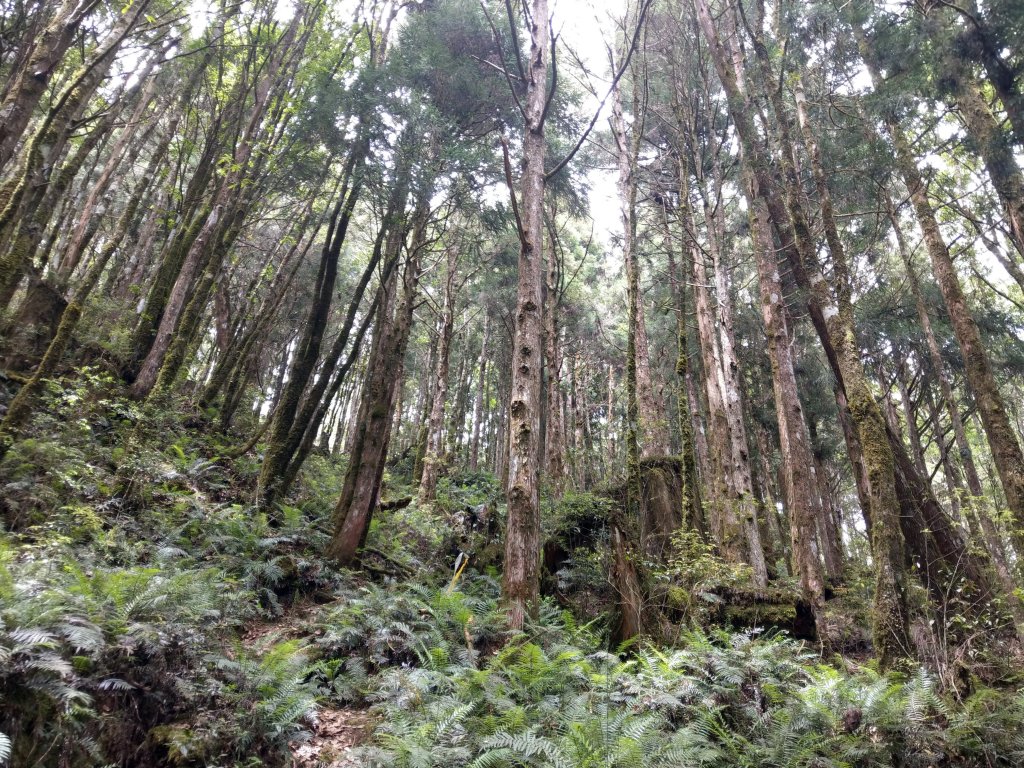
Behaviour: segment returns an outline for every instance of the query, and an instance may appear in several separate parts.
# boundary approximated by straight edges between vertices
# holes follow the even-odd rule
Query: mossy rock
[[[797,639],[817,640],[816,624],[810,605],[796,592],[790,589],[769,587],[765,589],[730,588],[719,593],[723,601],[720,615],[721,621],[739,629],[767,628],[785,631]]]

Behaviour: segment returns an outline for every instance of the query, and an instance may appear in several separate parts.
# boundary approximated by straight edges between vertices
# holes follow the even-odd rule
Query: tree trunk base
[[[56,333],[62,315],[68,302],[59,291],[44,280],[33,278],[15,317],[11,320],[3,345],[5,354],[1,364],[9,370],[15,372],[28,372],[39,362]]]

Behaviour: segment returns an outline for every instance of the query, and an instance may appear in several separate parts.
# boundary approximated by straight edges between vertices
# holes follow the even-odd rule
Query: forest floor
[[[653,573],[665,602],[648,638],[621,649],[610,644],[615,598],[609,587],[606,522],[613,502],[594,493],[571,493],[544,506],[544,540],[560,542],[564,553],[554,573],[546,573],[541,614],[520,633],[509,632],[499,605],[501,493],[496,479],[486,473],[453,473],[441,480],[436,504],[379,512],[371,528],[362,570],[340,571],[323,557],[345,459],[312,456],[293,495],[268,515],[251,507],[259,455],[225,459],[232,442],[180,408],[141,412],[110,379],[100,377],[54,390],[31,435],[0,461],[5,529],[0,535],[0,765],[69,768],[100,765],[190,768],[450,766],[664,767],[1024,766],[1024,685],[1017,647],[967,627],[957,637],[955,669],[935,654],[896,673],[881,674],[862,648],[840,657],[778,629],[787,609],[743,627],[723,618],[720,594],[744,577],[694,540],[679,538],[675,565]],[[870,575],[852,572],[849,582],[835,588],[834,608],[858,642],[864,642],[871,596]],[[407,497],[410,466],[389,466],[384,498]],[[471,565],[456,583],[451,568],[460,551],[471,555]],[[497,525],[474,528],[470,520],[486,506]]]
[[[309,731],[302,734],[302,738],[289,742],[292,768],[356,768],[361,765],[356,749],[371,737],[376,723],[374,715],[365,707],[321,705],[309,719]],[[292,603],[281,615],[272,619],[254,622],[246,627],[240,639],[242,646],[254,655],[261,655],[274,645],[285,640],[308,641],[315,632],[316,616],[323,606],[311,601]]]
[[[349,707],[337,708],[324,707],[318,711],[315,723],[312,727],[313,735],[308,741],[291,743],[293,765],[297,768],[357,768],[361,763],[355,749],[370,738],[375,725],[373,716],[366,711]]]

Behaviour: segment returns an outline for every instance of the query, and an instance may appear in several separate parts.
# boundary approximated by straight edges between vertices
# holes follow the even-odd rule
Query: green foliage
[[[845,662],[836,669],[784,635],[731,634],[706,627],[727,594],[743,591],[749,570],[726,563],[699,536],[680,532],[655,579],[690,629],[667,649],[638,643],[626,658],[605,651],[598,600],[572,614],[545,601],[539,619],[517,635],[506,630],[496,581],[468,570],[455,586],[447,567],[437,567],[438,554],[469,539],[459,522],[484,505],[500,520],[500,488],[489,473],[454,474],[440,482],[437,505],[378,513],[368,543],[403,582],[340,573],[322,558],[341,464],[315,456],[295,498],[266,514],[250,505],[255,462],[226,460],[223,439],[183,422],[202,419],[178,400],[140,408],[120,397],[107,377],[88,374],[74,384],[54,383],[28,437],[3,460],[11,480],[5,507],[23,525],[0,548],[0,765],[280,766],[289,763],[288,745],[304,738],[319,698],[375,711],[378,728],[357,759],[367,766],[755,766],[848,767],[1009,766],[1024,763],[1024,691],[980,689],[964,702],[950,701],[927,672],[889,678]],[[606,535],[612,502],[593,494],[570,492],[544,510],[545,535],[568,553],[557,576],[560,597],[607,593]],[[871,580],[851,566],[835,603],[858,627]],[[265,643],[239,631],[278,617],[293,639]],[[287,612],[298,604],[316,613],[301,622]],[[389,477],[389,499],[408,493]]]
[[[655,572],[655,578],[667,584],[667,596],[672,607],[681,611],[685,621],[696,626],[706,626],[709,617],[721,603],[720,590],[749,585],[752,580],[750,567],[743,564],[728,563],[717,555],[713,546],[696,531],[679,529],[672,536],[671,547],[664,566]]]
[[[556,537],[569,549],[587,546],[593,546],[604,538],[609,520],[615,508],[614,501],[588,492],[567,491],[557,503],[550,505],[543,517],[545,531],[549,536]]]
[[[493,34],[479,5],[465,0],[443,0],[424,7],[410,18],[410,22],[403,31],[400,53],[395,63],[403,80],[427,94],[431,103],[456,134],[466,138],[476,138],[514,123],[514,102],[507,83],[497,70],[486,63],[500,58],[499,50],[506,51],[512,50],[507,39],[497,48]]]
[[[291,640],[274,645],[260,657],[253,657],[243,651],[239,652],[237,659],[220,661],[219,668],[227,672],[229,683],[222,697],[228,709],[220,715],[227,729],[242,737],[234,740],[234,749],[241,754],[263,742],[283,746],[305,731],[304,724],[315,711],[316,687],[305,680],[311,671],[308,657],[299,641]]]
[[[6,483],[3,508],[20,537],[4,536],[0,550],[0,751],[10,765],[226,765],[283,762],[288,742],[300,737],[317,692],[307,651],[291,642],[259,651],[239,646],[235,639],[240,623],[282,611],[286,600],[301,592],[333,591],[339,577],[319,556],[326,542],[324,519],[300,506],[283,505],[273,521],[236,502],[254,477],[244,461],[221,460],[221,438],[183,427],[179,400],[138,406],[123,396],[109,376],[83,369],[75,379],[51,383],[26,439],[15,444],[0,468]]]
[[[435,504],[448,514],[461,513],[465,510],[483,505],[496,505],[502,498],[502,492],[497,478],[490,472],[465,472],[440,478],[438,482]]]
[[[439,553],[451,548],[446,546],[453,537],[451,518],[434,505],[419,506],[414,500],[409,506],[399,509],[379,510],[374,514],[367,536],[367,549],[381,554],[391,559],[392,564],[400,564],[408,573],[434,570]],[[401,489],[396,495],[416,492],[410,489]]]
[[[93,368],[85,367],[76,370],[74,379],[47,382],[40,408],[35,412],[25,438],[16,442],[0,460],[0,476],[3,480],[3,492],[0,505],[9,527],[24,527],[46,521],[48,511],[81,497],[94,498],[111,490],[113,480],[110,474],[106,445],[120,436],[138,416],[138,407],[118,395],[113,378]]]
[[[313,708],[315,686],[306,682],[308,661],[296,643],[281,643],[257,658],[242,652],[226,655],[219,637],[231,624],[227,615],[240,588],[215,569],[82,567],[65,553],[52,548],[23,549],[18,555],[5,544],[0,559],[0,690],[5,691],[0,707],[15,765],[50,765],[59,755],[63,765],[104,764],[125,748],[142,749],[148,736],[184,765],[198,754],[222,762],[253,752],[269,754],[284,748]]]
[[[475,665],[480,648],[495,645],[504,635],[497,603],[497,584],[480,576],[463,583],[465,591],[431,587],[412,583],[389,589],[370,584],[361,586],[341,598],[337,606],[325,611],[320,619],[317,646],[326,658],[339,661],[325,670],[335,693],[343,700],[357,700],[370,692],[366,687],[369,674],[394,667],[434,666],[448,659],[469,667]]]
[[[882,677],[865,669],[851,675],[820,664],[800,645],[780,636],[691,632],[674,651],[641,646],[633,657],[625,660],[597,649],[593,637],[549,616],[543,625],[532,628],[537,640],[513,641],[478,665],[463,663],[440,651],[416,666],[390,667],[369,681],[381,719],[374,745],[362,753],[367,766],[595,766],[841,766],[1016,765],[1024,748],[1024,739],[1012,725],[1024,697],[982,691],[959,709],[939,695],[934,679],[922,671],[906,680]],[[994,708],[1000,699],[1008,706],[1004,715]]]
[[[197,510],[180,529],[176,546],[190,552],[200,554],[204,561],[214,563],[235,576],[248,591],[256,596],[260,608],[273,615],[280,615],[282,608],[279,598],[284,594],[332,589],[337,582],[337,575],[328,569],[326,563],[312,553],[322,551],[327,539],[325,530],[312,523],[300,508],[281,504],[273,522],[267,514],[248,506],[230,504]]]

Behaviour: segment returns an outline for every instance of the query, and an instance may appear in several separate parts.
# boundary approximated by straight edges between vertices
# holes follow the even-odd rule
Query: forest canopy
[[[872,2],[764,0],[212,0],[2,0],[0,13],[0,766],[807,766],[1024,766],[1024,128],[1024,9],[1017,0]]]

